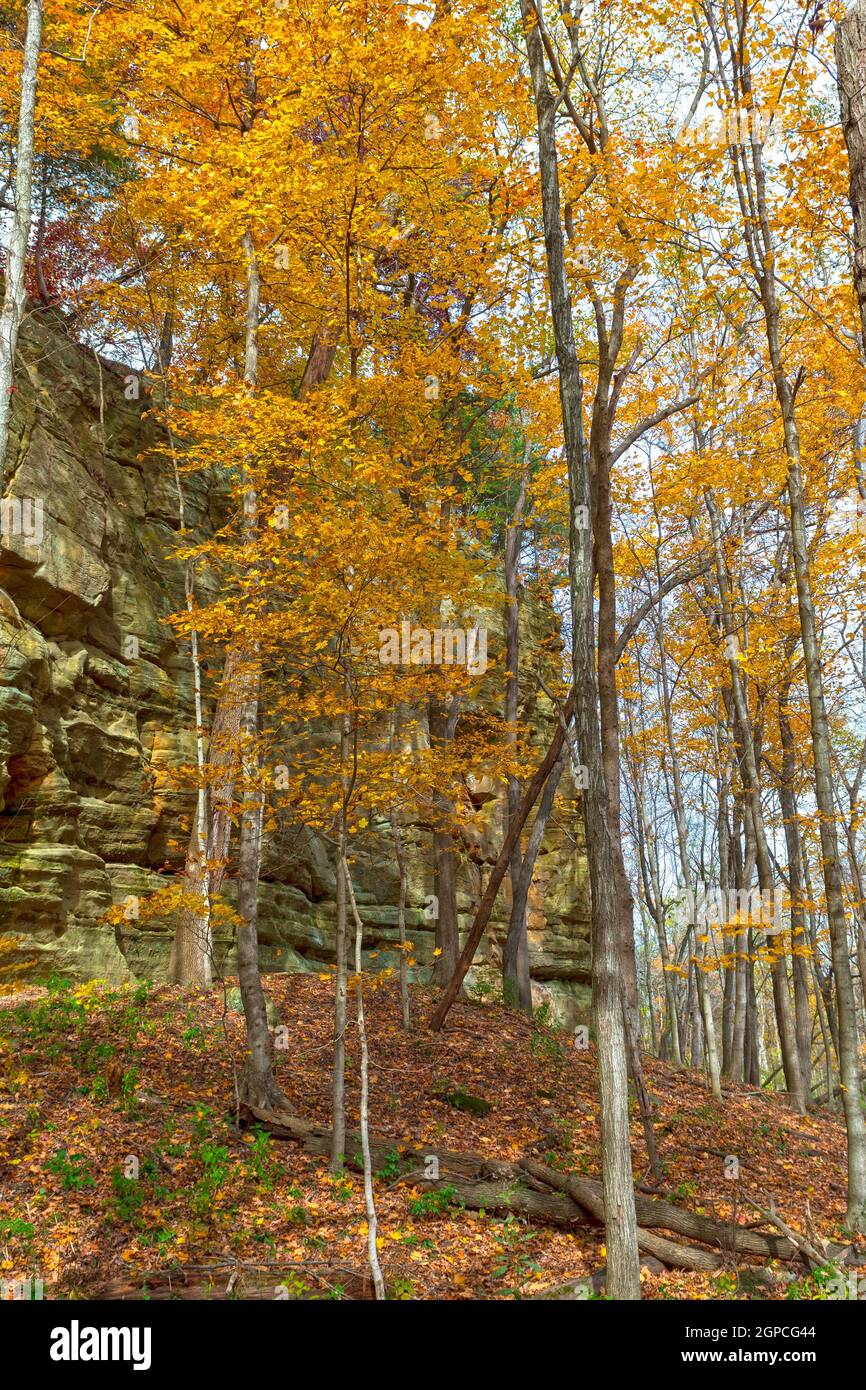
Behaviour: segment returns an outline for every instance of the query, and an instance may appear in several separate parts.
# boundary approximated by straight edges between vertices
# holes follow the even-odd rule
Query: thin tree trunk
[[[671,762],[674,815],[683,885],[691,901],[693,897],[694,881],[688,857],[687,830],[679,760],[674,737],[673,718],[667,667],[667,655],[663,638],[664,608],[660,604],[656,634],[660,658],[663,713]],[[706,942],[698,942],[698,929],[694,925],[695,948],[692,963],[698,1008],[693,1033],[693,1064],[701,1064],[701,1032],[712,1093],[716,1099],[721,1100],[720,1072],[710,990],[705,974]]]
[[[241,811],[238,847],[238,912],[243,921],[237,931],[237,955],[239,983],[246,1025],[247,1056],[240,1098],[252,1106],[274,1111],[287,1108],[288,1102],[274,1076],[270,1034],[258,960],[257,906],[263,803],[263,794],[251,784],[247,787],[245,808]],[[245,704],[243,733],[252,744],[257,736],[256,720],[257,702],[251,700]],[[257,759],[252,755],[246,766],[247,775],[251,778],[258,772]]]
[[[240,733],[244,770],[244,804],[240,817],[238,849],[238,912],[244,924],[237,929],[238,974],[247,1031],[247,1058],[241,1097],[251,1105],[274,1110],[286,1107],[288,1103],[274,1076],[270,1034],[258,960],[257,913],[264,793],[258,786],[260,767],[258,742],[259,688],[258,653],[255,649],[244,661],[240,674]],[[260,295],[260,276],[252,235],[248,230],[242,240],[247,265],[244,384],[250,394],[256,390],[258,375],[258,330]],[[254,486],[248,484],[244,491],[243,534],[247,547],[255,542],[258,526],[258,501]]]
[[[28,0],[27,21],[20,89],[14,193],[14,211],[6,260],[3,304],[0,313],[0,499],[5,494],[5,469],[17,342],[26,301],[24,273],[27,247],[31,228],[35,121],[38,64],[42,30],[43,0]]]
[[[435,961],[434,976],[437,983],[444,987],[453,976],[456,970],[460,951],[456,891],[457,845],[453,832],[454,806],[451,800],[439,790],[434,790],[433,801],[435,819],[433,832],[434,890],[438,914],[435,923],[435,944],[439,954]],[[448,708],[440,699],[431,699],[428,708],[428,723],[431,748],[446,748],[453,738],[459,709],[456,698]]]
[[[531,811],[539,797],[563,747],[566,726],[573,716],[576,702],[576,694],[573,686],[563,708],[561,720],[544,757],[524,790],[518,810],[510,826],[483,893],[458,961],[457,967],[431,1014],[429,1025],[434,1032],[441,1029],[459,992],[489,921],[498,892],[507,872],[514,839],[519,836]]]
[[[212,945],[209,916],[211,904],[220,892],[227,868],[232,832],[232,819],[242,708],[237,692],[240,684],[239,671],[243,664],[243,654],[232,646],[227,653],[219,695],[213,717],[203,784],[210,803],[206,854],[202,855],[199,824],[193,827],[187,851],[184,872],[184,905],[177,925],[171,960],[171,979],[180,984],[209,984],[212,961]],[[315,388],[325,384],[333,362],[335,348],[329,337],[316,333],[298,391],[298,399],[302,400]],[[167,330],[160,349],[161,360],[167,349]]]
[[[806,953],[809,949],[805,920],[802,874],[802,849],[795,793],[795,744],[787,708],[788,685],[779,694],[779,721],[781,756],[779,792],[787,852],[790,900],[791,940],[796,1034],[804,1087],[808,1092],[811,1088],[812,1048],[812,1026],[810,1012],[808,959]]]
[[[367,1219],[367,1240],[368,1258],[377,1301],[385,1300],[386,1292],[377,1250],[377,1215],[373,1192],[371,1151],[369,1131],[369,1054],[365,1015],[362,976],[362,959],[363,925],[357,906],[347,859],[343,854],[340,863],[340,873],[344,878],[355,926],[355,965],[357,1010],[356,1014],[360,1047],[360,1099],[359,1122],[362,1150],[365,1207]]]
[[[745,788],[754,836],[759,885],[762,895],[768,895],[765,901],[773,902],[776,890],[764,825],[753,736],[749,709],[741,678],[736,635],[726,568],[722,549],[720,515],[711,490],[705,488],[705,499],[709,515],[716,568],[716,575],[728,654],[732,693],[742,742]],[[805,1114],[807,1098],[802,1079],[784,961],[784,957],[773,951],[772,972],[774,999],[787,1088],[795,1107]]]
[[[735,974],[734,987],[735,997],[731,1060],[731,1077],[740,1080],[745,1079],[745,1039],[747,1004],[747,956],[745,935],[738,925],[733,933],[734,970]],[[734,885],[738,894],[750,888],[754,866],[754,839],[751,829],[751,823],[742,798],[739,798],[735,814],[735,832],[732,838],[732,846],[734,850]],[[739,728],[735,720],[735,736],[737,738],[740,766],[742,762]],[[745,850],[741,843],[741,830],[745,836]]]
[[[672,714],[667,669],[667,657],[663,637],[663,607],[659,613],[656,628],[656,638],[659,651],[663,715],[671,761],[673,792],[673,805],[681,872],[683,881],[683,889],[689,894],[692,889],[691,871],[688,860],[685,815],[681,787],[679,761],[675,747]],[[672,1041],[674,1045],[674,1062],[680,1065],[682,1060],[677,1024],[674,1018]],[[667,942],[665,930],[661,926],[660,934],[667,960]],[[670,989],[673,994],[672,979]]]
[[[340,758],[342,792],[339,816],[335,904],[335,996],[332,1095],[332,1144],[330,1158],[331,1172],[341,1172],[345,1155],[346,1118],[345,1109],[345,1043],[347,1023],[347,908],[346,877],[341,870],[348,844],[347,825],[349,786],[347,772],[351,726],[348,706],[341,717]],[[345,684],[345,698],[348,702],[348,680]]]
[[[689,989],[691,1036],[690,1048],[692,1068],[698,1070],[702,1069],[704,1060],[703,1022],[700,1001],[694,952],[689,955]]]
[[[835,33],[835,50],[837,66],[837,79],[843,131],[849,159],[849,199],[853,215],[854,233],[854,284],[859,306],[864,353],[866,353],[866,5],[863,0],[855,0],[837,22]]]
[[[703,1029],[707,1069],[712,1094],[717,1101],[722,1101],[720,1070],[715,1027],[709,983],[705,973],[706,965],[707,939],[698,942],[696,933],[695,953],[694,958],[695,977]]]
[[[396,805],[392,804],[390,818],[391,832],[399,881],[398,898],[399,974],[399,990],[401,1005],[401,1017],[404,1030],[408,1030],[410,1026],[410,1003],[408,979],[408,951],[406,933],[406,905],[408,893],[408,881],[401,815]],[[396,755],[396,711],[392,711],[389,723],[389,749],[392,755]]]
[[[41,175],[40,182],[40,206],[34,255],[34,264],[38,294],[43,304],[47,306],[52,302],[45,280],[43,263],[45,234],[47,219],[48,192],[50,179],[49,172],[50,167],[47,157],[43,155],[40,162]]]
[[[808,856],[804,854],[802,868],[806,900],[806,918],[817,994],[823,1006],[834,1055],[837,1066],[839,1055],[838,1022],[834,996],[832,970],[825,968],[821,954],[818,933],[818,922],[815,907],[816,902]]]
[[[608,803],[608,822],[620,907],[620,946],[625,1007],[628,1012],[628,1034],[633,1041],[638,1035],[637,984],[633,912],[633,896],[623,854],[621,828],[619,706],[616,682],[616,583],[613,553],[609,439],[609,413],[606,405],[601,423],[596,430],[597,408],[593,412],[594,442],[593,516],[594,564],[598,586],[598,620],[597,653],[600,729]],[[631,1059],[635,1083],[643,1087],[639,1050],[632,1046]]]
[[[196,983],[210,989],[213,978],[213,947],[211,925],[211,907],[214,875],[210,856],[208,810],[207,760],[205,748],[202,671],[199,649],[199,635],[195,623],[195,591],[193,562],[189,559],[184,565],[184,591],[186,607],[190,620],[190,649],[193,680],[196,741],[196,766],[198,778],[195,819],[192,826],[185,870],[184,899],[172,944],[170,980],[182,984]],[[179,534],[186,537],[186,501],[170,414],[170,389],[167,375],[171,360],[171,344],[164,327],[156,366],[162,378],[164,422],[170,450],[178,507]],[[220,884],[225,868],[221,866],[219,873]],[[170,310],[164,319],[172,319]],[[187,894],[196,895],[191,902]]]
[[[652,980],[652,967],[647,926],[647,910],[643,914],[643,929],[642,933],[643,955],[643,960],[649,1029],[650,1036],[649,1040],[651,1055],[658,1056],[658,1041]]]
[[[675,1067],[682,1068],[684,1064],[681,1042],[680,1026],[675,987],[676,975],[672,968],[673,962],[668,941],[664,913],[663,903],[656,922],[663,973],[663,984],[665,997],[671,1049],[671,1059]]]
[[[718,806],[719,884],[724,900],[728,901],[731,879],[731,859],[730,826],[728,815],[728,798],[730,783],[730,763],[723,768],[720,755],[719,723],[714,728],[714,743],[716,748],[719,770],[717,786]],[[722,1009],[722,1050],[721,1071],[724,1076],[731,1075],[731,1061],[733,1040],[736,961],[733,966],[725,964]],[[725,957],[730,953],[730,942],[723,942]]]
[[[527,443],[519,494],[506,528],[505,549],[505,583],[506,599],[504,613],[506,677],[505,681],[504,712],[508,738],[512,745],[516,745],[519,698],[519,666],[520,662],[518,565],[523,532],[523,514],[526,502],[529,459],[529,447]],[[503,995],[506,1002],[531,1015],[532,1003],[526,916],[527,885],[525,894],[521,894],[521,851],[519,838],[514,842],[509,865],[512,895],[512,906],[502,959]],[[517,777],[510,775],[507,788],[507,809],[509,826],[520,803],[520,787]]]
[[[639,1262],[629,1127],[627,1044],[620,945],[620,906],[608,815],[608,804],[598,717],[598,694],[596,676],[591,535],[584,522],[591,513],[590,481],[582,417],[582,387],[565,265],[555,121],[557,102],[550,90],[537,13],[527,0],[520,1],[536,107],[545,245],[569,483],[569,582],[572,616],[572,663],[575,686],[575,724],[577,743],[588,780],[584,801],[592,904],[593,1008],[598,1054],[601,1101],[601,1139],[607,1255],[608,1292],[614,1299],[640,1299]]]
[[[398,928],[400,952],[399,975],[399,987],[402,1025],[407,1031],[410,1026],[410,1003],[408,983],[408,957],[405,913],[407,897],[407,872],[404,847],[401,828],[392,822],[392,834],[399,879],[398,902]]]
[[[670,1057],[675,1067],[681,1068],[683,1063],[675,985],[676,975],[672,969],[673,961],[667,934],[664,903],[661,890],[656,848],[646,809],[642,776],[638,768],[633,766],[632,776],[637,814],[637,832],[638,850],[648,909],[655,926],[662,969],[662,983],[666,1028],[662,1033],[662,1042],[669,1042]]]

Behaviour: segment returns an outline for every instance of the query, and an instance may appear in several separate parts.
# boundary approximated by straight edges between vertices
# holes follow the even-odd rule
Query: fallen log
[[[798,1248],[809,1270],[819,1270],[832,1261],[830,1244],[819,1236],[812,1225],[808,1199],[805,1203],[811,1229],[811,1239],[793,1230],[778,1214],[775,1207],[775,1200],[770,1196],[766,1210],[753,1200],[749,1202],[765,1221],[773,1225]]]
[[[604,1225],[603,1187],[599,1180],[557,1170],[526,1157],[514,1163],[449,1150],[408,1148],[380,1135],[370,1135],[373,1169],[393,1174],[395,1182],[424,1184],[430,1190],[453,1187],[453,1204],[498,1215],[517,1215],[543,1224],[572,1229],[590,1220]],[[639,1247],[671,1267],[709,1272],[723,1268],[724,1256],[741,1256],[764,1263],[768,1260],[797,1261],[803,1258],[802,1243],[773,1232],[763,1232],[697,1213],[635,1191]],[[328,1126],[287,1114],[242,1105],[240,1115],[241,1123],[262,1125],[272,1136],[300,1143],[307,1152],[324,1156],[330,1154],[331,1132]],[[346,1165],[353,1170],[362,1170],[360,1136],[350,1132],[346,1138]],[[827,1256],[836,1264],[849,1263],[854,1255],[850,1246],[834,1244],[827,1247]],[[721,1250],[721,1255],[656,1234],[660,1230]]]
[[[500,1215],[517,1215],[542,1224],[568,1228],[586,1224],[586,1214],[570,1195],[553,1192],[548,1184],[540,1183],[527,1176],[514,1164],[487,1159],[483,1156],[446,1150],[400,1148],[392,1141],[371,1133],[370,1141],[373,1169],[392,1171],[397,1161],[401,1169],[394,1179],[402,1183],[422,1182],[431,1190],[454,1188],[453,1205]],[[244,1105],[241,1111],[242,1122],[259,1124],[275,1137],[298,1142],[308,1152],[318,1155],[330,1155],[331,1131],[326,1126],[281,1113],[277,1114]],[[360,1135],[349,1133],[346,1137],[346,1166],[353,1170],[362,1171]]]
[[[648,1197],[636,1190],[635,1197],[636,1216],[641,1227],[664,1230],[712,1245],[731,1255],[745,1255],[763,1260],[775,1258],[786,1261],[799,1260],[803,1255],[795,1242],[781,1235],[760,1232],[689,1211],[664,1201]],[[603,1191],[601,1182],[573,1174],[560,1172],[525,1158],[520,1166],[535,1177],[560,1191],[568,1192],[575,1201],[599,1220],[603,1220]],[[828,1248],[830,1258],[845,1260],[850,1254],[851,1246],[835,1245]]]
[[[603,1225],[603,1195],[600,1182],[563,1173],[526,1158],[517,1164],[441,1149],[408,1149],[378,1135],[369,1136],[374,1169],[397,1170],[395,1182],[424,1184],[429,1190],[453,1188],[452,1204],[472,1210],[484,1210],[493,1215],[515,1215],[543,1224],[572,1230],[590,1220]],[[673,1268],[712,1272],[722,1267],[722,1260],[716,1253],[677,1242],[645,1228],[652,1225],[734,1251],[735,1234],[729,1224],[702,1218],[669,1204],[639,1197],[639,1247]],[[325,1156],[330,1153],[331,1131],[327,1126],[283,1113],[277,1114],[245,1105],[241,1112],[242,1122],[260,1124],[274,1136],[300,1143],[307,1152]],[[736,1247],[739,1253],[766,1258],[798,1258],[798,1250],[778,1237],[757,1237]],[[360,1136],[349,1133],[346,1142],[346,1164],[351,1169],[360,1170]]]
[[[676,1268],[700,1272],[715,1272],[723,1268],[725,1262],[721,1256],[696,1246],[684,1245],[646,1230],[642,1227],[637,1227],[638,1246],[640,1250],[654,1256],[670,1268]]]
[[[585,1212],[567,1195],[560,1195],[549,1191],[543,1192],[521,1185],[518,1177],[494,1182],[459,1180],[447,1175],[435,1180],[427,1180],[430,1189],[453,1189],[451,1205],[501,1216],[515,1215],[541,1224],[570,1229],[587,1224]]]
[[[793,1244],[778,1236],[740,1230],[735,1224],[700,1215],[636,1192],[635,1201],[637,1219],[641,1226],[664,1230],[696,1239],[730,1252],[753,1255],[763,1259],[771,1258],[790,1259],[799,1257],[799,1252]],[[530,1173],[559,1190],[567,1192],[599,1221],[603,1221],[603,1189],[600,1181],[569,1173],[561,1173],[529,1160],[523,1160],[521,1165]]]
[[[723,1267],[722,1258],[709,1251],[690,1246],[685,1246],[653,1233],[639,1226],[637,1232],[638,1245],[640,1249],[655,1257],[669,1267],[713,1273]],[[530,1160],[523,1160],[520,1166],[533,1176],[567,1192],[600,1224],[604,1225],[604,1205],[601,1184],[595,1184],[588,1180],[580,1180],[580,1198],[572,1188],[571,1181],[572,1175],[560,1173]]]
[[[399,1170],[394,1176],[405,1182],[415,1171],[420,1180],[430,1170],[430,1159],[435,1159],[439,1175],[462,1179],[514,1178],[516,1170],[513,1163],[488,1159],[481,1155],[428,1147],[421,1149],[409,1147],[380,1134],[371,1133],[369,1137],[373,1172],[391,1171],[399,1159]],[[299,1143],[305,1151],[317,1155],[330,1155],[332,1130],[327,1126],[282,1112],[274,1112],[242,1104],[240,1110],[241,1125],[259,1125],[274,1137]],[[361,1138],[358,1132],[346,1132],[345,1161],[348,1167],[360,1170]],[[549,1184],[542,1184],[543,1189],[549,1190]],[[518,1173],[518,1178],[522,1181],[525,1175]]]

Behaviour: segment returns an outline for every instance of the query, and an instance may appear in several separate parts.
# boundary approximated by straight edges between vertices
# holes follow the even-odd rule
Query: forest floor
[[[243,1017],[224,1010],[222,994],[162,986],[111,989],[92,983],[63,986],[0,999],[0,1279],[43,1278],[46,1298],[166,1296],[327,1297],[365,1296],[366,1227],[361,1176],[329,1174],[325,1159],[234,1124],[234,1068],[243,1056]],[[423,1026],[433,998],[424,988],[412,988],[413,1028],[402,1031],[396,983],[391,979],[365,992],[371,1055],[371,1128],[400,1145],[440,1147],[509,1160],[526,1155],[587,1176],[600,1172],[596,1049],[576,1050],[573,1039],[492,1002],[458,1003],[438,1036]],[[845,1133],[839,1117],[823,1110],[800,1119],[779,1096],[744,1086],[728,1087],[722,1106],[713,1101],[700,1074],[645,1060],[668,1198],[695,1211],[749,1225],[760,1220],[747,1200],[774,1197],[780,1216],[800,1230],[808,1209],[821,1236],[841,1239],[845,1184]],[[522,1298],[598,1270],[604,1263],[603,1232],[586,1222],[566,1230],[449,1206],[447,1194],[399,1182],[386,1170],[375,1179],[380,1259],[392,1298]],[[329,1123],[333,982],[317,975],[279,975],[264,982],[287,1030],[288,1049],[275,1052],[278,1076],[296,1115]],[[749,1297],[733,1268],[712,1274],[643,1271],[644,1297],[660,1299]],[[794,1282],[774,1288],[771,1297],[827,1297],[820,1278],[789,1264]],[[349,1124],[357,1124],[358,1038],[352,1026],[348,1043]],[[483,1116],[455,1108],[442,1094],[457,1090],[485,1099],[492,1108]],[[646,1180],[645,1149],[636,1113],[633,1134],[637,1181]],[[725,1176],[728,1155],[739,1159],[739,1178]]]

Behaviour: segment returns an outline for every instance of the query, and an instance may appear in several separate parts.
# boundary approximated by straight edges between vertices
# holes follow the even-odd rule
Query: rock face
[[[171,769],[194,760],[191,669],[188,656],[164,618],[183,606],[182,569],[171,553],[178,530],[178,494],[137,378],[73,343],[52,313],[30,314],[21,335],[0,542],[0,963],[5,980],[43,977],[55,970],[81,977],[166,977],[173,923],[108,925],[101,918],[110,906],[153,893],[181,864],[192,799],[175,785]],[[588,891],[579,804],[568,796],[540,854],[529,909],[531,966],[539,1001],[566,1024],[586,1017],[589,999]],[[320,970],[332,959],[335,883],[332,853],[303,827],[284,834],[265,856],[260,908],[261,959],[266,970]],[[384,825],[353,870],[373,968],[396,963],[398,880]],[[407,922],[421,972],[432,958],[433,924],[423,906],[432,889],[429,831],[418,825],[407,832],[410,888]],[[501,804],[484,843],[461,855],[458,905],[467,922],[501,832]],[[219,513],[219,491],[200,476],[184,477],[187,523],[207,532]],[[486,952],[488,965],[496,965],[509,904],[503,895]],[[528,712],[542,741],[552,725],[549,708]],[[533,641],[532,624],[551,627],[550,614],[528,616],[524,640]],[[232,970],[231,941],[217,943],[221,966]]]

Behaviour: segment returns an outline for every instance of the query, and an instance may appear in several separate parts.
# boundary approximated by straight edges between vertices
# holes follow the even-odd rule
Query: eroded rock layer
[[[45,977],[54,970],[84,978],[166,977],[172,923],[107,925],[102,916],[111,905],[147,896],[178,869],[192,802],[170,777],[171,769],[193,761],[191,661],[165,620],[183,605],[182,566],[171,556],[178,529],[177,487],[134,377],[72,342],[56,316],[33,312],[23,328],[16,383],[0,553],[0,962],[5,980]],[[578,803],[567,800],[541,851],[530,903],[531,966],[538,999],[566,1023],[585,1017],[589,998],[588,892]],[[263,965],[266,970],[321,970],[333,957],[335,879],[332,856],[324,842],[302,829],[285,833],[264,858],[260,911]],[[396,962],[398,881],[385,827],[354,867],[369,959],[380,968]],[[409,831],[410,892],[407,919],[420,969],[432,958],[433,926],[423,909],[432,888],[429,832],[419,825]],[[501,834],[501,799],[488,831],[460,854],[459,907],[466,922]],[[213,525],[220,494],[202,476],[183,479],[188,523],[206,531]],[[495,966],[509,904],[504,894],[486,952]],[[531,711],[541,740],[550,728],[551,711]],[[550,625],[550,615],[528,615],[524,640],[533,641],[533,622]],[[231,970],[231,941],[219,943],[221,966]]]

